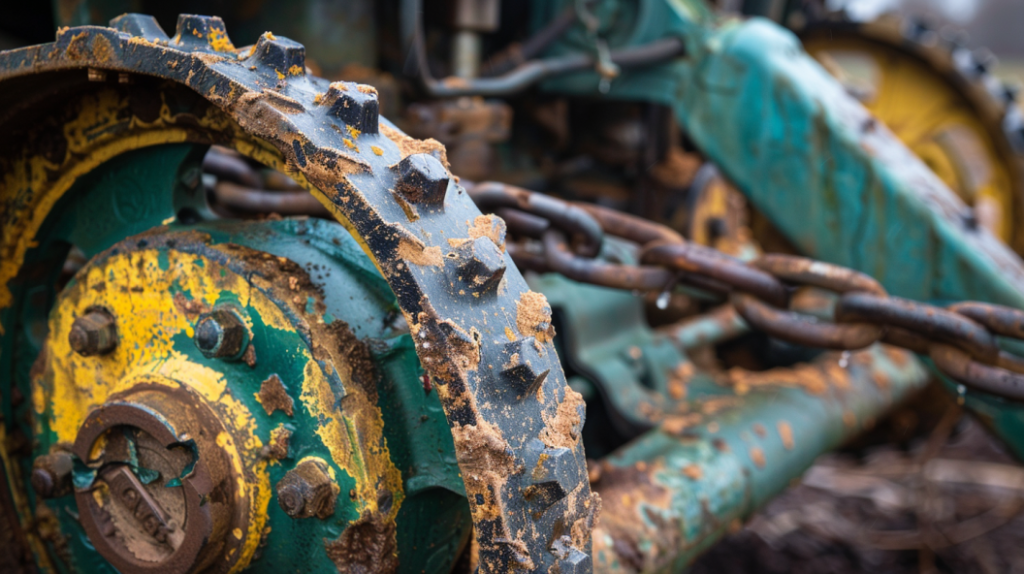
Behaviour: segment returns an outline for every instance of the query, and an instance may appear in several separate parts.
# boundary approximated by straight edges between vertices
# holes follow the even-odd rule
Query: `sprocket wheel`
[[[76,184],[100,166],[131,151],[170,144],[224,145],[291,176],[323,203],[360,243],[390,286],[409,325],[420,360],[437,389],[449,423],[474,522],[481,572],[589,572],[591,565],[590,532],[599,503],[589,488],[580,430],[585,413],[582,398],[568,387],[551,341],[550,310],[543,296],[531,291],[505,251],[503,221],[481,214],[450,172],[441,144],[409,138],[378,114],[377,95],[373,87],[320,79],[306,74],[303,46],[267,32],[251,47],[235,50],[219,17],[181,15],[174,37],[168,37],[152,17],[130,14],[113,19],[110,27],[61,28],[54,43],[0,53],[2,152],[0,156],[0,254],[0,328],[3,368],[9,372],[22,307],[28,304],[29,257],[74,199]],[[22,525],[5,524],[4,548],[16,553],[27,547],[45,553],[31,528],[31,502],[16,456],[3,447],[7,483],[1,494]],[[141,176],[113,216],[130,222],[133,208],[158,199]],[[15,424],[9,382],[3,387],[5,428]],[[94,238],[99,250],[124,237]]]
[[[845,12],[835,12],[799,31],[806,50],[852,91],[872,114],[892,131],[974,210],[979,223],[1020,253],[1024,253],[1024,228],[1018,224],[1024,214],[1024,120],[1016,101],[1016,91],[990,74],[994,59],[988,51],[966,49],[961,38],[926,21],[887,14],[873,21],[860,22],[850,19]]]

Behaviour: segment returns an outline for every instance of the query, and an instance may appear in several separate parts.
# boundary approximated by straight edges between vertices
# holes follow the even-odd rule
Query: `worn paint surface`
[[[559,501],[537,519],[529,509],[520,484],[524,446],[541,435],[567,395],[567,387],[550,345],[542,360],[550,363],[541,402],[534,396],[513,406],[502,396],[505,328],[515,329],[515,303],[528,288],[514,269],[508,269],[499,288],[486,296],[464,298],[447,273],[435,265],[419,265],[407,246],[423,253],[449,250],[447,238],[465,236],[479,212],[459,187],[450,184],[440,205],[419,207],[420,217],[412,222],[391,190],[401,183],[395,165],[409,155],[434,153],[443,164],[445,158],[439,144],[409,139],[385,122],[363,127],[351,147],[344,142],[349,134],[334,107],[346,89],[303,74],[280,78],[278,71],[304,62],[302,47],[266,33],[249,53],[226,56],[200,36],[178,35],[180,45],[136,17],[124,17],[117,23],[126,33],[104,28],[62,30],[55,44],[0,54],[0,64],[8,89],[45,71],[77,70],[79,81],[86,81],[85,67],[149,74],[182,83],[215,105],[195,106],[224,121],[220,131],[204,130],[190,115],[185,130],[194,141],[220,141],[296,176],[362,241],[397,296],[400,307],[414,331],[418,351],[438,389],[450,423],[461,428],[499,429],[491,445],[507,444],[515,471],[511,476],[485,480],[486,488],[470,495],[484,571],[495,571],[513,563],[525,569],[546,569],[562,559],[551,552],[541,533],[552,532],[555,522],[590,524],[594,509],[586,483],[582,445],[576,440],[568,477],[573,495]],[[45,180],[37,187],[6,186],[4,202],[13,213],[37,213],[20,207],[61,195]],[[223,28],[219,20],[183,16],[179,28]],[[473,452],[455,443],[464,471],[479,463]],[[111,139],[122,139],[131,128],[146,133],[145,125],[118,122]],[[26,247],[9,237],[2,247],[20,258]],[[28,156],[11,164],[4,172],[25,174]],[[590,554],[587,548],[569,548],[570,557]],[[81,157],[63,158],[71,166],[80,166]],[[437,354],[438,348],[451,348],[457,352]],[[133,90],[149,82],[140,76]],[[588,535],[574,539],[586,544]],[[506,254],[505,267],[514,267]],[[30,226],[19,237],[32,234]]]
[[[603,499],[601,520],[594,532],[595,572],[680,572],[697,555],[782,490],[820,455],[871,425],[884,410],[927,383],[927,371],[910,353],[877,345],[844,358],[841,353],[827,353],[803,368],[817,369],[822,389],[789,388],[780,372],[775,376],[779,383],[739,393],[735,387],[723,386],[700,374],[689,381],[687,411],[667,418],[661,425],[597,464],[594,487]]]
[[[259,376],[246,363],[236,364],[226,373],[217,370],[218,364],[199,361],[191,337],[196,314],[228,300],[245,310],[254,334],[252,344],[267,363],[262,369],[284,374],[303,402],[302,422],[282,413],[267,419],[285,419],[298,430],[310,426],[336,466],[335,475],[348,477],[356,494],[343,496],[355,514],[381,514],[393,524],[403,498],[400,474],[389,458],[376,399],[364,391],[352,357],[344,355],[359,350],[354,343],[347,350],[335,334],[345,332],[344,324],[325,325],[320,317],[310,317],[306,296],[299,297],[288,278],[299,277],[309,284],[300,268],[227,244],[218,258],[214,247],[204,257],[201,240],[187,249],[194,236],[181,235],[167,239],[178,248],[151,248],[99,258],[63,296],[51,322],[50,371],[34,388],[33,401],[41,426],[49,430],[53,442],[72,442],[86,414],[113,393],[130,388],[142,376],[160,375],[171,384],[188,385],[208,402],[231,433],[218,443],[229,452],[238,478],[239,498],[249,502],[249,527],[235,569],[245,568],[265,534],[272,491],[267,464],[278,464],[261,455],[264,444],[269,439],[270,425],[258,426],[252,389]],[[67,348],[66,334],[72,320],[89,307],[101,305],[116,315],[121,342],[111,356],[80,357]],[[291,447],[301,453],[309,439],[293,439]],[[390,507],[382,511],[378,506],[384,491]],[[260,262],[246,274],[247,258]],[[275,346],[283,344],[285,353],[272,352]],[[138,243],[159,243],[159,236]],[[345,398],[339,411],[338,391]],[[320,342],[310,348],[305,338]]]

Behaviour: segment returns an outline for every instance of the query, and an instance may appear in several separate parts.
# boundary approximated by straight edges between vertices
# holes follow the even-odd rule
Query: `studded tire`
[[[551,341],[550,310],[542,295],[531,292],[504,249],[504,222],[481,214],[450,172],[443,147],[436,142],[411,139],[378,114],[377,94],[372,87],[324,80],[307,74],[301,44],[266,33],[251,47],[235,49],[220,18],[182,15],[174,37],[168,37],[151,16],[123,15],[108,27],[61,28],[54,43],[0,53],[0,118],[3,152],[0,162],[0,253],[0,310],[15,303],[10,286],[22,280],[21,266],[51,208],[73,191],[75,179],[122,152],[152,145],[185,142],[226,145],[290,175],[311,191],[359,241],[392,288],[408,322],[421,361],[439,392],[452,432],[474,521],[481,571],[590,572],[590,534],[599,503],[589,488],[580,430],[584,416],[583,400],[568,387]],[[93,122],[55,129],[41,117],[71,100],[95,108]],[[17,477],[7,476],[13,487],[2,493],[9,508],[22,508]],[[184,100],[204,100],[204,112],[178,113]]]

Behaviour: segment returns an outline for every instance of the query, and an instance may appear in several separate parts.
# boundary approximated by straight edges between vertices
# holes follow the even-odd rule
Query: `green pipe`
[[[827,353],[809,364],[731,378],[729,387],[704,378],[689,385],[690,412],[666,420],[662,425],[615,452],[595,470],[594,490],[602,496],[601,520],[594,532],[594,556],[596,573],[669,572],[682,571],[695,557],[801,476],[814,460],[870,426],[892,406],[924,386],[929,379],[926,368],[911,353],[877,345],[856,353]]]

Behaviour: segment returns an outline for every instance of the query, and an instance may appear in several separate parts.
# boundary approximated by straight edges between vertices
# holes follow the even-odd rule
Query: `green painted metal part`
[[[890,354],[877,345],[851,359],[843,385],[831,384],[824,393],[814,394],[802,389],[772,387],[736,397],[708,378],[697,377],[688,384],[688,400],[696,412],[715,399],[730,400],[727,407],[704,416],[701,422],[680,432],[668,432],[668,424],[639,438],[605,459],[595,490],[606,500],[632,495],[632,504],[606,504],[601,523],[594,533],[595,573],[680,571],[701,552],[725,534],[739,520],[744,520],[786,487],[814,462],[815,458],[870,426],[887,408],[925,385],[929,375],[923,366],[906,353]],[[813,362],[822,366],[843,360],[831,352]]]
[[[595,572],[678,572],[730,529],[737,520],[744,520],[803,473],[816,458],[868,428],[890,408],[925,386],[930,379],[927,367],[910,353],[878,345],[853,353],[823,353],[809,363],[736,378],[697,372],[686,355],[688,336],[673,346],[671,333],[653,331],[645,324],[642,298],[632,293],[577,283],[555,274],[528,276],[531,287],[545,293],[553,309],[560,357],[573,386],[588,396],[588,424],[583,431],[589,457],[601,459],[594,488],[604,500],[600,523],[594,532]],[[718,335],[710,325],[695,328],[703,335]]]
[[[325,322],[343,319],[358,338],[367,341],[378,372],[378,402],[385,419],[384,432],[392,461],[402,473],[404,495],[396,522],[400,572],[448,572],[467,543],[473,526],[446,419],[436,392],[425,392],[420,383],[423,372],[392,291],[351,235],[335,222],[301,219],[254,222],[209,221],[186,225],[175,219],[177,214],[194,219],[202,209],[196,197],[199,164],[207,147],[176,143],[124,153],[75,183],[81,188],[55,210],[28,259],[40,280],[15,292],[24,303],[7,311],[21,313],[18,324],[4,338],[3,371],[11,374],[22,396],[32,396],[29,372],[46,334],[47,311],[57,297],[53,285],[72,244],[90,258],[121,239],[171,222],[169,230],[196,230],[210,235],[213,244],[233,243],[288,259],[304,267],[325,298]],[[334,539],[361,514],[348,494],[354,483],[343,469],[336,469],[340,491],[335,514],[328,520],[289,518],[274,500],[268,508],[268,526],[277,533],[288,532],[290,544],[264,547],[255,563],[255,571],[289,570],[301,562],[305,571],[336,572],[336,567],[324,551],[323,539]],[[190,338],[182,334],[173,341],[174,350],[197,362],[208,361],[236,384],[255,389],[274,373],[291,380],[301,380],[304,361],[289,350],[302,347],[301,333],[270,328],[255,309],[245,309],[263,346],[257,366],[205,359]],[[69,497],[50,501],[63,536],[50,538],[45,550],[59,571],[115,572],[96,551],[73,513],[61,510],[76,503]],[[267,443],[270,431],[283,422],[292,432],[290,458],[269,468],[270,484],[276,484],[298,459],[312,455],[331,461],[330,454],[316,437],[315,419],[305,417],[285,418],[281,412],[268,415],[251,392],[236,393],[258,425],[260,438]],[[22,433],[32,436],[30,401],[19,401],[4,393],[4,420],[25,424]],[[32,455],[47,453],[55,438],[43,414],[41,432],[36,435]],[[30,474],[33,455],[21,458],[22,472]],[[222,296],[239,304],[236,294],[226,293]]]
[[[804,254],[866,272],[879,280],[892,295],[934,302],[977,300],[1024,308],[1024,263],[992,235],[971,225],[970,210],[916,157],[880,124],[801,48],[796,36],[761,17],[748,20],[714,19],[700,0],[642,0],[633,5],[632,17],[620,17],[621,4],[603,1],[595,13],[605,17],[605,35],[613,47],[642,44],[668,36],[678,35],[686,41],[687,54],[674,62],[626,72],[611,84],[608,99],[656,102],[671,106],[685,133]],[[1024,409],[1017,405],[967,392],[966,404],[982,413],[1017,453],[1024,453]],[[586,72],[547,81],[543,89],[559,93],[592,96],[599,94],[597,73]],[[551,49],[551,55],[589,49],[582,29],[575,29]],[[538,23],[563,9],[565,3],[534,2]]]

